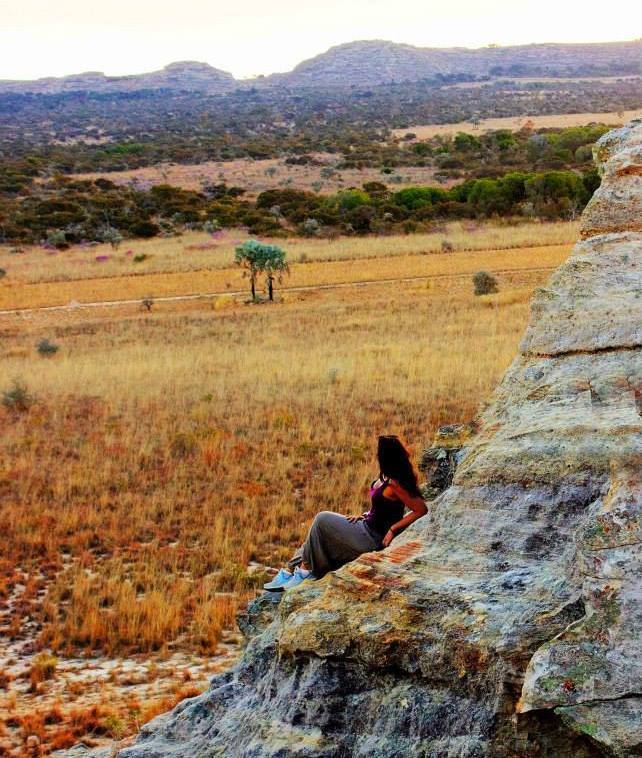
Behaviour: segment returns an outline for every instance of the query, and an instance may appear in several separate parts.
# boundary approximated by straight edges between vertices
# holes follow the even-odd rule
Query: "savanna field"
[[[235,612],[300,543],[316,511],[363,512],[370,479],[377,474],[374,455],[378,433],[398,433],[408,440],[416,461],[440,424],[471,421],[515,355],[528,316],[530,295],[566,257],[577,234],[576,223],[526,223],[515,227],[490,224],[452,224],[433,234],[326,241],[295,239],[283,244],[292,266],[273,303],[248,304],[247,283],[231,262],[239,235],[188,234],[179,239],[125,242],[118,250],[76,247],[56,254],[34,248],[18,254],[2,249],[0,265],[10,273],[0,283],[0,310],[119,299],[130,303],[0,314],[0,509],[1,583],[0,710],[3,716],[0,753],[22,755],[35,734],[41,751],[128,736],[153,715],[206,686],[208,677],[236,655]],[[499,281],[499,293],[475,297],[470,277],[478,270],[491,271]],[[201,293],[192,300],[162,299]]]

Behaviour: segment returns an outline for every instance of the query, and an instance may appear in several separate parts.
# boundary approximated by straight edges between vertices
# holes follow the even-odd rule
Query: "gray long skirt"
[[[291,566],[297,565],[302,560],[310,566],[314,577],[320,578],[330,571],[334,570],[355,559],[362,554],[382,549],[381,539],[362,521],[351,522],[343,515],[323,510],[315,518],[310,528],[305,542],[290,562]]]

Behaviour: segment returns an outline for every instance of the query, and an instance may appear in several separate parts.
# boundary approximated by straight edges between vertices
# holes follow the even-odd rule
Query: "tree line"
[[[418,186],[392,190],[383,183],[373,182],[328,195],[288,188],[264,191],[254,200],[246,200],[244,189],[220,185],[205,185],[200,192],[167,185],[159,185],[146,189],[118,185],[106,178],[79,180],[60,176],[47,182],[38,183],[36,192],[28,195],[0,196],[0,241],[7,243],[43,243],[62,248],[78,242],[115,242],[124,237],[150,237],[175,234],[194,228],[212,232],[222,228],[245,227],[251,234],[278,237],[298,235],[314,236],[355,235],[424,231],[436,220],[519,216],[551,220],[576,218],[601,182],[594,167],[581,173],[572,171],[510,172],[496,178],[470,179],[448,188],[437,186]]]

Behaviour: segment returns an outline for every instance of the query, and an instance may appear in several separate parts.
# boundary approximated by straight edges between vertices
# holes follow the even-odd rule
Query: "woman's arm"
[[[404,518],[392,525],[383,540],[383,547],[389,546],[395,536],[402,532],[412,523],[426,514],[428,510],[423,497],[411,495],[394,480],[390,480],[390,485],[393,491],[410,511]]]

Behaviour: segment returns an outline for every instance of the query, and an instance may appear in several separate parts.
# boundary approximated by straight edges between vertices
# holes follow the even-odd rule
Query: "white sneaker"
[[[307,579],[311,578],[311,572],[297,567],[293,575],[283,586],[283,590],[287,590],[297,586]]]
[[[263,585],[263,589],[270,591],[283,591],[285,584],[293,578],[293,574],[285,569],[280,569],[276,576],[269,582]]]

